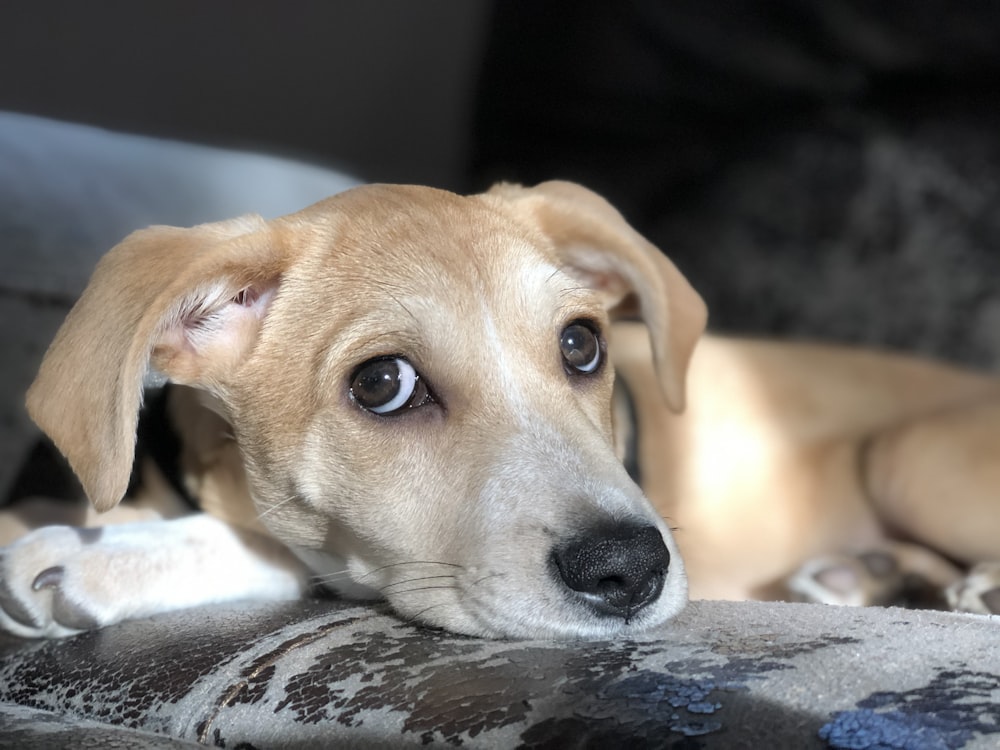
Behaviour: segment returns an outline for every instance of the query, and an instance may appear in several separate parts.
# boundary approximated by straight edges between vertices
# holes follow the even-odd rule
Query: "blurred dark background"
[[[0,4],[0,108],[214,145],[257,149],[357,171],[368,180],[416,181],[455,185],[464,167],[468,147],[470,110],[491,5],[481,0],[381,0],[372,3],[343,0],[300,0],[284,3],[267,0],[155,0],[151,2],[50,0],[14,0]]]
[[[990,368],[1000,362],[1000,225],[998,221],[1000,4],[962,0],[775,0],[743,3],[634,0],[382,0],[376,3],[310,0],[282,4],[260,0],[80,3],[73,0],[15,0],[0,7],[0,108],[129,131],[283,154],[351,171],[365,180],[420,182],[460,190],[479,190],[495,179],[575,178],[605,193],[687,273],[709,301],[716,330],[806,336],[908,349]]]

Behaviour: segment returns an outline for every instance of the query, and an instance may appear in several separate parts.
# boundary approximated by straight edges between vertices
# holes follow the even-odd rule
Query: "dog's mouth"
[[[532,562],[512,556],[486,554],[487,563],[464,565],[448,562],[415,561],[399,562],[344,560],[331,555],[320,561],[313,555],[304,558],[327,587],[348,598],[384,598],[402,618],[423,625],[468,635],[507,638],[601,638],[636,633],[662,623],[679,612],[686,600],[682,576],[657,526],[631,522],[599,524],[575,533]]]
[[[519,434],[488,468],[484,485],[453,487],[451,495],[470,498],[465,505],[434,505],[431,499],[420,503],[408,498],[393,500],[394,513],[368,518],[365,534],[332,519],[329,512],[316,518],[327,527],[312,549],[298,552],[323,586],[349,599],[384,598],[401,619],[473,636],[512,638],[601,638],[635,634],[664,622],[680,612],[687,600],[684,567],[668,529],[614,459],[600,454],[595,461],[585,461],[578,446],[567,445],[558,435],[533,424],[532,441]],[[404,492],[422,497],[422,487]],[[576,483],[572,494],[564,490],[568,482]],[[321,496],[320,487],[310,489],[310,495]]]
[[[467,635],[496,638],[603,638],[637,633],[660,624],[679,612],[686,600],[682,584],[678,592],[675,572],[669,569],[669,552],[654,540],[654,527],[633,534],[591,544],[579,539],[554,551],[533,582],[525,582],[522,571],[508,573],[495,568],[469,568],[443,563],[415,562],[375,566],[369,573],[351,572],[342,559],[319,552],[300,554],[313,571],[319,588],[345,598],[364,601],[384,599],[400,617],[410,622]]]

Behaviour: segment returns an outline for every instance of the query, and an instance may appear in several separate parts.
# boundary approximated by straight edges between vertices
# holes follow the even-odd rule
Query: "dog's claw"
[[[41,624],[31,611],[24,606],[11,589],[6,579],[0,575],[0,611],[15,622],[28,628],[39,628]],[[0,555],[0,571],[3,571],[3,557]]]
[[[79,576],[74,581],[71,574],[82,566],[77,557],[84,545],[76,530],[68,527],[52,526],[31,532],[0,552],[0,628],[25,637],[63,637],[96,627],[99,623],[93,612],[100,611],[91,606],[95,599],[90,591],[80,585]]]
[[[65,572],[65,568],[61,565],[47,568],[37,575],[32,584],[32,590],[37,592],[45,588],[57,588],[64,578]]]

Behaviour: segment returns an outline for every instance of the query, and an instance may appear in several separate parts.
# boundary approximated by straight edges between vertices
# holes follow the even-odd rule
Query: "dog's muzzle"
[[[670,555],[659,530],[652,525],[617,524],[593,527],[554,549],[551,555],[551,563],[558,572],[558,577],[571,591],[573,597],[584,603],[597,614],[623,618],[627,623],[643,608],[657,600],[662,591],[670,560]]]

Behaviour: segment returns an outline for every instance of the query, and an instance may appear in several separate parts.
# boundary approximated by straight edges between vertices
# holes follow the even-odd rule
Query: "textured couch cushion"
[[[1000,744],[1000,619],[939,613],[784,604],[696,602],[677,620],[642,638],[609,642],[485,641],[412,627],[375,608],[312,600],[298,605],[210,608],[116,626],[61,642],[0,641],[0,721],[26,739],[18,710],[44,711],[50,719],[38,729],[42,737],[76,718],[91,732],[98,725],[229,747],[464,745],[470,747],[705,747],[798,748],[820,747],[989,748]]]

